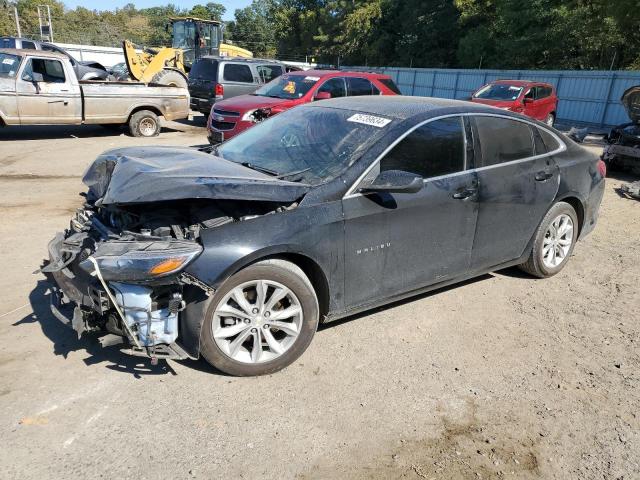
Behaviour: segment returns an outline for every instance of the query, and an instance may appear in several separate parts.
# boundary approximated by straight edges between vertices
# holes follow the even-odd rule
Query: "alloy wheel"
[[[296,341],[301,331],[303,320],[303,311],[300,301],[292,291],[282,284],[269,280],[254,280],[237,286],[227,293],[217,306],[213,316],[212,331],[214,341],[224,354],[238,362],[251,364],[262,363],[276,359],[285,353]]]
[[[569,215],[565,214],[561,214],[552,221],[547,229],[543,240],[542,259],[545,266],[552,269],[557,267],[564,261],[570,250],[573,240],[573,230],[574,228],[573,221]]]

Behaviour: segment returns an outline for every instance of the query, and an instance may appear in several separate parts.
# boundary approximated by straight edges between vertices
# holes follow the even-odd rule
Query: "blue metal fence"
[[[428,96],[458,99],[468,99],[474,91],[487,82],[499,79],[523,79],[546,82],[555,86],[559,99],[557,117],[559,123],[571,125],[586,125],[596,127],[608,127],[629,121],[625,111],[620,102],[620,98],[626,89],[635,85],[640,85],[640,71],[554,71],[532,70],[475,70],[453,69],[432,69],[352,67],[343,67],[344,70],[375,71],[391,75],[404,95]]]

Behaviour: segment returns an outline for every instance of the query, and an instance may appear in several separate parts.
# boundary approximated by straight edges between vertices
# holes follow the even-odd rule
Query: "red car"
[[[551,126],[555,123],[558,100],[555,89],[551,84],[521,80],[498,80],[485,85],[473,94],[471,101],[489,105],[519,113],[541,121]]]
[[[238,96],[215,103],[211,110],[207,124],[209,142],[215,145],[234,136],[268,117],[302,104],[314,101],[347,96],[376,95],[401,95],[398,88],[389,76],[375,73],[337,71],[333,70],[309,70],[289,73],[281,76],[263,86],[251,94]]]

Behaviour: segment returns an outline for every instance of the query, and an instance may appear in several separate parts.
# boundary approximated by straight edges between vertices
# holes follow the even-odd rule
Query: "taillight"
[[[218,83],[215,87],[215,95],[216,99],[222,99],[224,96],[224,87],[223,85]]]
[[[601,159],[600,158],[597,165],[598,169],[598,170],[602,177],[606,177],[606,170],[607,170],[605,162]]]

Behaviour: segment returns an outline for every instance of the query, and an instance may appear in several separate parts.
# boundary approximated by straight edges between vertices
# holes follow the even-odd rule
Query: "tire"
[[[309,279],[299,267],[285,260],[273,259],[253,264],[231,276],[208,301],[201,331],[200,352],[207,362],[221,371],[234,376],[255,376],[273,373],[290,365],[307,349],[317,329],[319,318],[319,308],[316,294]],[[265,287],[264,303],[257,298],[257,285],[259,281]],[[300,314],[274,319],[279,312],[295,312],[300,310]],[[280,297],[275,292],[290,292],[270,307],[269,301]],[[234,307],[239,316],[223,315]],[[242,291],[243,306],[235,300]]]
[[[558,273],[563,269],[572,253],[577,240],[579,226],[577,215],[573,207],[565,202],[558,202],[552,206],[543,219],[536,231],[533,247],[528,260],[518,267],[524,271],[538,278],[548,278]],[[557,223],[559,219],[568,219],[571,223],[571,232],[566,231],[562,235],[563,227],[566,223]],[[560,225],[559,230],[553,225]],[[570,238],[570,244],[565,244]],[[553,254],[553,258],[549,257]]]
[[[553,127],[553,126],[555,122],[555,114],[553,113],[549,113],[546,118],[544,123],[551,127]]]
[[[187,78],[179,72],[175,70],[168,69],[164,69],[152,76],[151,83],[169,86],[172,86],[184,88],[188,88]]]
[[[160,124],[158,116],[155,113],[148,110],[142,110],[134,113],[129,120],[129,129],[132,136],[137,137],[152,137],[157,136],[160,132]]]

